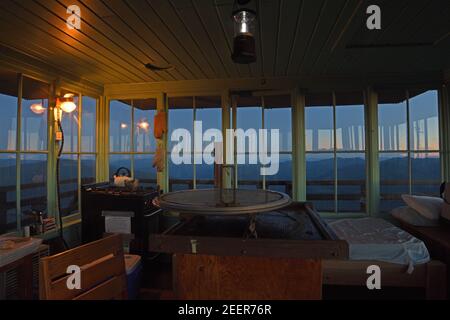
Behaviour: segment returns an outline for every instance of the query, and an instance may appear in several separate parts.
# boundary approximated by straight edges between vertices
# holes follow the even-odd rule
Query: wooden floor
[[[172,266],[170,256],[161,255],[156,259],[150,262],[145,263],[140,292],[139,299],[144,300],[170,300],[175,298],[172,289]],[[323,286],[323,300],[402,300],[406,299],[419,300],[425,299],[425,291],[419,288],[410,288],[406,289],[396,288],[384,288],[381,290],[376,290],[370,291],[363,287]]]

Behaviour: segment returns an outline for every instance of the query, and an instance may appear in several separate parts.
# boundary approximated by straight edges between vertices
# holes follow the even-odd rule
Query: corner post
[[[157,147],[164,149],[164,168],[163,172],[157,172],[157,183],[160,187],[163,192],[169,192],[169,183],[168,152],[171,150],[167,150],[168,144],[168,133],[165,133],[161,139],[157,139]],[[168,108],[167,97],[165,93],[160,93],[157,97],[157,113],[165,112],[167,114],[166,121],[166,128],[168,128]]]
[[[305,112],[305,94],[298,88],[293,91],[291,96],[292,104],[292,162],[293,171],[292,175],[293,177],[293,191],[292,198],[297,201],[306,201],[306,135]]]
[[[366,183],[366,191],[367,189],[366,201],[367,205],[366,210],[367,214],[371,216],[379,216],[380,190],[380,185],[379,154],[378,150],[379,146],[378,137],[378,94],[370,87],[365,90],[365,118],[366,128],[365,132],[366,138],[366,174],[367,178]]]

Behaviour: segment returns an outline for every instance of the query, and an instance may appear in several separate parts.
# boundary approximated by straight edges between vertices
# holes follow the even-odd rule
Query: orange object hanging
[[[167,131],[167,116],[166,112],[159,112],[154,118],[154,135],[156,139],[162,139],[165,132],[166,133]]]

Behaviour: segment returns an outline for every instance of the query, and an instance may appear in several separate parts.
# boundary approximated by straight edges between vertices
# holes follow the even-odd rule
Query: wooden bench
[[[61,253],[50,257],[42,258],[40,262],[40,300],[118,300],[127,298],[127,282],[123,249],[123,244],[121,236],[116,234]],[[72,274],[67,274],[67,268],[73,265],[79,266],[81,270],[81,288],[70,290],[67,286],[67,281]]]

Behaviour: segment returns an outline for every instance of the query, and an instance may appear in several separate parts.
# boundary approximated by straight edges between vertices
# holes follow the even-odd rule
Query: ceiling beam
[[[50,83],[57,80],[61,82],[63,86],[77,89],[83,93],[96,97],[103,95],[104,88],[101,84],[79,77],[68,70],[64,70],[37,59],[0,43],[0,68],[4,68],[14,72],[21,73]]]
[[[414,72],[409,74],[372,74],[361,76],[350,75],[344,76],[310,76],[292,77],[258,78],[219,79],[197,80],[171,81],[147,83],[121,84],[106,84],[104,92],[106,96],[114,98],[122,97],[120,98],[131,97],[138,98],[151,96],[158,93],[164,92],[169,94],[184,94],[188,95],[197,94],[219,93],[225,90],[257,90],[278,91],[282,90],[289,91],[297,88],[301,88],[305,91],[313,91],[323,92],[335,90],[338,91],[348,91],[363,90],[369,86],[378,87],[409,88],[439,88],[442,84],[442,74],[439,72],[424,72],[420,73]]]

